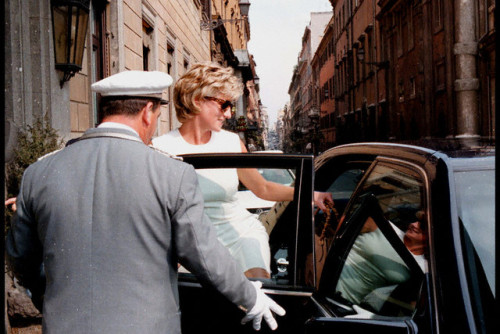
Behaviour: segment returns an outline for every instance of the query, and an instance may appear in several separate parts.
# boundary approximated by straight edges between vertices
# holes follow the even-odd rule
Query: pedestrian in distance
[[[43,301],[43,333],[181,333],[178,295],[177,262],[197,276],[201,283],[213,287],[236,305],[247,311],[242,323],[252,321],[254,328],[258,330],[263,317],[273,330],[278,326],[271,312],[284,315],[285,311],[261,291],[259,282],[249,281],[226,249],[217,239],[213,226],[205,214],[203,200],[193,167],[173,157],[148,146],[155,131],[162,103],[162,93],[173,81],[165,72],[124,71],[92,84],[92,90],[102,96],[101,107],[104,117],[102,123],[59,151],[49,154],[26,169],[16,203],[17,212],[6,241],[7,259],[16,276],[32,292],[34,300]]]

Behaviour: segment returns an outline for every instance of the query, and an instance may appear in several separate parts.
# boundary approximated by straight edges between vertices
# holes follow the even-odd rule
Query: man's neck
[[[117,123],[125,125],[129,127],[135,131],[144,142],[145,133],[144,130],[141,126],[141,122],[140,118],[136,117],[132,117],[123,115],[111,115],[106,117],[105,117],[102,122],[102,123],[109,122]]]
[[[107,122],[103,122],[98,125],[98,128],[104,128],[121,129],[125,129],[133,132],[137,134],[138,135],[137,131],[136,131],[128,125],[121,123],[106,121]]]

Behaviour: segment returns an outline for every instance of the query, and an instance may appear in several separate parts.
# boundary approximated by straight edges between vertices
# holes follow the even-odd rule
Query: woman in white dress
[[[179,128],[153,140],[153,146],[171,154],[208,153],[235,153],[248,152],[237,134],[222,129],[225,119],[231,117],[232,102],[238,99],[243,92],[243,85],[230,67],[223,67],[215,63],[200,63],[192,66],[177,82],[174,88],[174,101],[177,117],[182,124]],[[205,211],[213,223],[219,239],[228,249],[234,258],[238,261],[247,277],[270,278],[270,253],[267,232],[256,216],[248,212],[236,199],[239,180],[257,196],[263,199],[273,201],[293,201],[294,188],[265,180],[256,169],[207,169],[198,171],[200,185],[205,201]],[[321,209],[325,209],[324,201],[332,201],[331,193],[315,192],[315,202]]]

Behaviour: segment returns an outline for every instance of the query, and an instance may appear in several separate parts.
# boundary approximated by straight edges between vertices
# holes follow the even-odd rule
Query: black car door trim
[[[300,214],[300,195],[302,192],[302,185],[304,169],[304,160],[302,160],[300,165],[300,177],[295,179],[300,183],[297,186],[298,193],[296,195],[294,192],[294,200],[297,201],[296,209],[295,232],[295,240],[293,268],[293,286],[297,285],[297,273],[298,245],[299,224],[300,224],[299,220]]]
[[[428,257],[428,273],[437,273],[436,264],[434,258],[435,241],[433,236],[434,230],[432,227],[436,222],[432,221],[433,216],[431,213],[433,210],[431,194],[431,183],[430,178],[436,179],[437,176],[428,173],[436,173],[437,171],[434,167],[430,169],[428,165],[431,157],[427,157],[425,162],[421,165],[395,158],[381,156],[376,159],[374,166],[378,163],[385,163],[390,166],[396,165],[411,169],[417,172],[422,178],[424,194],[425,208],[425,213],[427,217],[428,239],[429,252]],[[432,306],[429,310],[435,323],[435,328],[439,328],[439,316],[437,311],[439,307],[437,303],[438,299],[438,293],[437,289],[433,288],[428,290],[432,298]],[[438,286],[437,278],[435,275],[429,274],[432,285],[434,287]],[[448,176],[447,171],[441,176],[447,178]],[[443,159],[439,156],[436,156],[433,154],[437,160]],[[436,160],[431,165],[437,165]],[[448,165],[442,164],[446,166],[446,170],[448,169]]]
[[[262,290],[263,291],[267,294],[274,295],[293,296],[304,297],[310,297],[312,296],[312,292],[304,291],[296,291],[280,290],[267,288],[263,287]]]
[[[305,334],[342,333],[394,333],[415,334],[419,333],[418,328],[413,320],[407,319],[388,320],[370,319],[356,319],[342,318],[320,317],[311,317],[305,324]]]
[[[311,292],[313,291],[296,291],[282,290],[263,287],[261,290],[265,293],[271,295],[293,296],[302,297],[311,297],[313,293]],[[189,287],[202,288],[202,285],[198,282],[179,281],[178,284],[180,286]]]
[[[311,296],[311,299],[316,306],[317,306],[318,310],[322,313],[323,317],[330,317],[332,316],[317,299],[313,296]]]

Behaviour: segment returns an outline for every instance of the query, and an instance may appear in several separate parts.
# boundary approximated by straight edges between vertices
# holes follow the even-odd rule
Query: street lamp
[[[89,18],[89,6],[90,0],[51,0],[52,14],[53,36],[54,45],[55,63],[56,69],[64,73],[60,83],[61,89],[65,82],[75,75],[75,73],[81,70],[88,24]]]
[[[310,120],[310,129],[312,130],[312,134],[309,136],[311,145],[312,147],[313,155],[317,155],[318,141],[318,130],[320,114],[318,108],[314,105],[309,112],[308,116]]]
[[[239,5],[241,16],[241,18],[237,19],[216,19],[202,20],[200,23],[200,28],[203,30],[213,30],[222,25],[225,23],[231,22],[243,21],[247,20],[249,11],[250,4],[250,0],[239,0]]]
[[[376,62],[365,62],[364,60],[365,54],[364,47],[363,49],[362,47],[358,49],[357,52],[356,56],[358,60],[359,61],[364,64],[373,65],[378,67],[383,68],[387,67],[389,63],[388,61]]]

